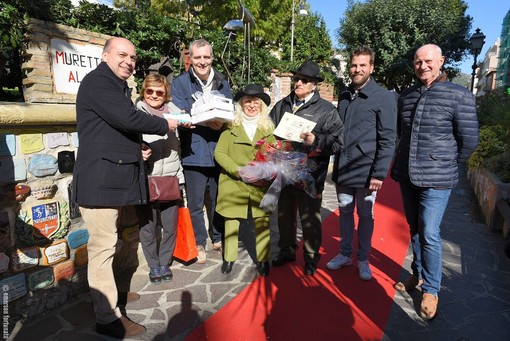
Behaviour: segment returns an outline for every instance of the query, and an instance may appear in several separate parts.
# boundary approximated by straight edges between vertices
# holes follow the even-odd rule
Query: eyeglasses
[[[144,93],[150,96],[153,95],[154,91],[155,92],[158,97],[162,97],[166,94],[165,93],[164,91],[157,90],[155,91],[152,89],[145,89]]]
[[[299,77],[295,77],[293,78],[294,82],[298,83],[296,82],[300,81],[304,84],[306,84],[310,82],[310,80],[305,78]]]
[[[243,100],[242,106],[249,106],[251,105],[256,106],[260,106],[260,100],[258,99],[249,99],[244,101]]]

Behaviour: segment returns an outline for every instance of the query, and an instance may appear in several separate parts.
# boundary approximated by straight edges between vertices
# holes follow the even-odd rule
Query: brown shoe
[[[438,297],[428,293],[424,293],[422,297],[421,305],[420,310],[420,316],[425,319],[429,320],[435,317],[437,312],[438,298]]]
[[[405,280],[405,281],[394,284],[394,288],[398,291],[401,292],[412,291],[418,287],[421,287],[423,284],[423,279],[418,279],[417,275],[413,274]]]
[[[134,302],[138,300],[140,297],[140,295],[134,292],[118,292],[118,305],[125,305],[128,303]]]
[[[140,335],[145,333],[146,329],[145,327],[141,325],[131,321],[127,318],[123,316],[108,324],[104,324],[96,323],[96,332],[100,334],[106,335],[112,337],[121,339],[125,337],[132,337]]]

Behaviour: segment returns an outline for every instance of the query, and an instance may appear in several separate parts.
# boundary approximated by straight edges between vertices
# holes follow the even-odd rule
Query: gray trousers
[[[139,213],[140,226],[142,226],[140,230],[140,240],[144,255],[150,268],[157,268],[169,264],[172,258],[173,252],[175,247],[179,206],[177,201],[175,202],[152,204],[142,208],[141,214]],[[160,242],[158,242],[160,232],[161,236]]]

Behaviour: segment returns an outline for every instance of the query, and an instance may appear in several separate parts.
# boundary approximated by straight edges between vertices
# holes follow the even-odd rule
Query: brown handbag
[[[150,202],[157,202],[173,201],[180,200],[181,196],[179,184],[179,180],[177,176],[148,176],[148,183],[150,198]]]

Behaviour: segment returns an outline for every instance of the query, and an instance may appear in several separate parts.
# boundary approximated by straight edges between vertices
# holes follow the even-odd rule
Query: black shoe
[[[280,253],[272,260],[272,265],[275,266],[281,266],[289,262],[291,262],[295,261],[295,258],[291,258],[284,255]]]
[[[234,262],[227,261],[223,261],[222,267],[221,268],[221,272],[227,274],[231,272],[233,267]]]
[[[122,306],[127,304],[128,303],[134,302],[138,300],[140,297],[140,295],[134,292],[118,292],[118,298],[117,305]]]
[[[109,336],[120,339],[122,339],[125,337],[131,337],[140,335],[145,333],[146,330],[144,326],[131,321],[127,318],[123,316],[119,318],[110,323],[104,324],[96,323],[96,331],[97,333]]]
[[[257,270],[260,276],[267,276],[269,273],[270,268],[268,260],[263,262],[259,262],[257,265]]]
[[[306,263],[304,268],[304,272],[306,276],[307,275],[311,276],[315,274],[317,270],[317,265],[312,263]]]
[[[167,281],[167,282],[172,280],[173,276],[173,274],[169,266],[167,264],[166,266],[162,266],[160,267],[161,273],[161,278],[163,281]]]

